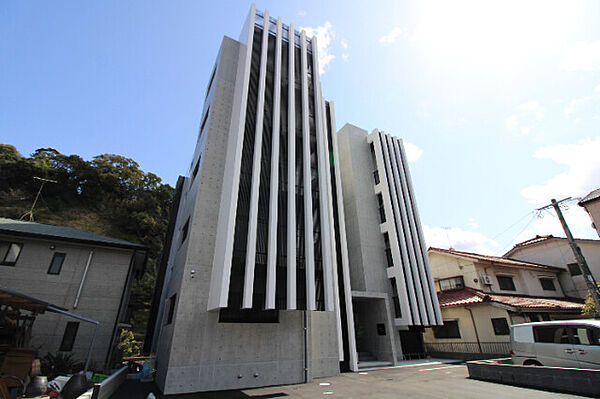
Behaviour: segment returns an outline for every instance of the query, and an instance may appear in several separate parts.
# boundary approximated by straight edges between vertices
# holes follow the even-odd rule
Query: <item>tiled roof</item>
[[[532,238],[516,244],[502,256],[506,258],[509,258],[517,251],[522,248],[546,242],[552,240],[566,241],[566,238],[562,237],[556,237],[551,234],[549,235],[542,235],[544,236],[537,235]],[[600,244],[600,240],[588,239],[575,238],[575,241],[579,243],[583,242]]]
[[[549,235],[542,235],[544,236],[537,235],[534,237],[514,245],[514,248],[516,248],[533,244],[549,240],[555,237],[551,234]]]
[[[79,242],[94,243],[98,245],[104,245],[125,248],[140,249],[145,250],[145,246],[118,239],[81,230],[70,227],[51,225],[5,218],[0,218],[0,233],[30,236],[46,238],[54,238]]]
[[[474,253],[449,249],[445,249],[430,247],[429,250],[468,258],[480,261],[483,261],[498,264],[503,266],[523,268],[530,268],[546,270],[564,270],[562,269],[551,266],[522,261],[501,257],[495,256],[478,254]]]
[[[484,292],[468,287],[461,290],[438,292],[438,298],[441,308],[461,306],[486,302],[492,302],[501,304],[519,309],[558,310],[567,310],[580,311],[584,304],[564,298],[552,298],[534,297],[514,295],[492,294]]]
[[[580,205],[590,202],[599,198],[600,198],[600,188],[596,189],[591,192],[579,202]]]

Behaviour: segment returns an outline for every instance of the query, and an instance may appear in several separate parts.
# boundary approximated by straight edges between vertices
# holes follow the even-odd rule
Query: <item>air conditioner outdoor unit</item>
[[[483,275],[482,278],[483,283],[486,285],[492,285],[492,281],[491,276],[487,275]]]

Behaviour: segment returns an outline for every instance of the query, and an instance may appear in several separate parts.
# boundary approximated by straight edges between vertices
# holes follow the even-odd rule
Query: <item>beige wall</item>
[[[600,200],[595,200],[595,201],[587,203],[586,203],[584,207],[590,216],[590,217],[592,221],[592,226],[597,232],[600,237]]]
[[[500,266],[486,262],[479,262],[457,256],[433,251],[429,251],[429,257],[433,275],[435,280],[463,275],[465,286],[491,293],[502,293],[520,295],[527,295],[545,297],[560,297],[564,295],[558,280],[557,273],[553,271],[540,271],[533,269],[525,269],[521,268]],[[513,278],[516,290],[514,291],[505,291],[500,289],[497,278],[498,275],[509,276]],[[551,278],[554,280],[555,291],[543,290],[540,281],[540,277]],[[491,277],[492,285],[484,285],[482,275],[487,275]]]
[[[68,311],[100,322],[97,338],[92,355],[92,360],[96,366],[102,367],[108,351],[127,277],[133,251],[115,248],[106,248],[58,241],[23,238],[14,238],[0,234],[0,241],[18,242],[24,244],[15,266],[0,266],[0,286],[19,292],[64,308]],[[59,348],[68,321],[80,322],[72,352],[74,359],[84,361],[91,341],[94,329],[94,325],[62,315],[47,312],[38,316],[33,327],[31,346],[39,349],[39,355],[44,356],[49,352],[55,355]],[[59,275],[51,275],[47,273],[51,261],[55,252],[67,253]],[[77,308],[73,306],[91,249],[94,252],[82,291]]]
[[[491,319],[494,318],[506,318],[509,325],[511,325],[511,321],[508,313],[506,310],[487,304],[480,305],[473,305],[469,307],[473,314],[473,321],[467,307],[451,307],[442,309],[442,314],[444,321],[454,320],[458,320],[459,327],[461,338],[445,338],[439,339],[434,337],[433,328],[426,328],[424,335],[424,343],[439,342],[476,342],[477,338],[473,324],[474,319],[480,342],[509,342],[509,335],[495,335]]]
[[[571,276],[567,269],[567,264],[576,262],[573,252],[566,239],[562,240],[558,239],[554,239],[545,241],[535,245],[531,245],[517,249],[510,256],[511,258],[526,261],[555,266],[566,270],[560,274],[560,281],[567,296],[583,298],[587,297],[587,289],[585,281],[582,275],[576,276]],[[577,242],[587,262],[591,272],[597,280],[600,278],[600,241],[578,240]]]

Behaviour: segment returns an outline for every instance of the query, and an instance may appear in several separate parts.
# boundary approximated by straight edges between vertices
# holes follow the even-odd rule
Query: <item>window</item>
[[[458,320],[445,320],[443,326],[433,327],[433,330],[435,338],[461,338],[458,324]]]
[[[57,275],[60,273],[66,254],[64,253],[54,253],[54,255],[50,264],[47,274],[52,274]]]
[[[567,265],[568,269],[571,275],[571,276],[575,276],[583,274],[582,273],[582,272],[578,264],[579,263],[570,263],[568,264]]]
[[[389,234],[386,232],[384,235],[385,250],[387,262],[387,267],[392,267],[393,265],[393,259],[391,250],[390,245]]]
[[[378,170],[374,170],[373,172],[374,180],[376,185],[380,183],[380,180]]]
[[[199,170],[199,166],[201,158],[201,153],[197,161],[192,174],[192,181],[195,178]]]
[[[11,266],[15,265],[17,261],[23,246],[23,244],[19,243],[9,242],[11,243],[0,243],[0,249],[3,253],[2,261],[1,265]]]
[[[534,333],[534,338],[535,342],[544,343],[570,344],[569,339],[567,328],[563,326],[541,326],[537,327],[533,327]]]
[[[394,309],[395,318],[401,318],[402,314],[398,295],[398,291],[395,277],[389,279],[392,287],[392,298]]]
[[[511,291],[515,291],[516,289],[514,283],[513,278],[508,276],[496,276],[501,290]]]
[[[386,217],[384,207],[382,195],[380,193],[378,194],[377,195],[378,202],[378,206],[380,217],[381,223],[383,223],[386,221]]]
[[[207,110],[205,115],[201,124],[200,131],[200,135],[201,135],[207,122],[210,111],[210,105]]]
[[[540,278],[540,282],[542,286],[543,290],[556,291],[556,290],[553,279],[551,278]]]
[[[491,319],[495,335],[509,335],[510,331],[508,323],[506,318],[493,318]]]
[[[214,78],[216,74],[216,65],[213,69],[206,91],[206,95],[207,97],[210,90],[213,83]]]
[[[173,294],[169,300],[169,310],[167,320],[165,324],[171,324],[173,320],[176,302],[176,299],[177,295],[175,294]]]
[[[575,345],[589,345],[600,346],[600,329],[591,327],[576,327],[572,329],[572,333]]]
[[[68,322],[63,336],[59,351],[72,351],[74,343],[79,326],[79,322]]]
[[[447,291],[463,289],[465,287],[464,282],[463,276],[458,276],[456,277],[455,277],[443,279],[438,280],[438,284],[440,291]]]
[[[181,238],[180,245],[182,245],[185,241],[186,240],[188,235],[190,218],[188,217],[187,221],[186,222],[181,231]]]
[[[221,308],[219,315],[219,323],[278,323],[278,310],[266,310],[244,309],[239,309]]]

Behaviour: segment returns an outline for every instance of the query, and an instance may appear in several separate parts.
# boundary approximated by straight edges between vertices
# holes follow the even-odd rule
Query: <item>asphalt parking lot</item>
[[[310,398],[329,397],[352,398],[464,398],[509,398],[513,399],[522,398],[582,398],[580,396],[561,394],[486,382],[469,379],[466,365],[446,364],[429,364],[374,370],[361,373],[345,373],[336,377],[320,379],[308,384],[293,385],[244,390],[238,393],[245,395],[238,398]]]
[[[451,398],[472,399],[492,398],[496,399],[507,398],[513,399],[528,398],[582,398],[581,396],[561,394],[468,379],[468,371],[464,364],[429,363],[425,364],[408,365],[392,368],[364,371],[360,373],[345,373],[335,377],[317,379],[307,384],[268,387],[233,391],[211,392],[168,396],[167,399],[236,399],[253,398],[257,399],[278,398],[315,398],[328,397],[351,398],[383,398]],[[158,399],[162,398],[154,384],[128,380],[110,399],[146,399],[148,393],[153,392]]]

